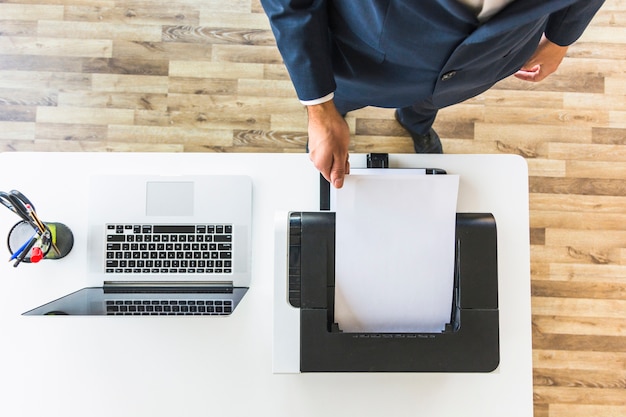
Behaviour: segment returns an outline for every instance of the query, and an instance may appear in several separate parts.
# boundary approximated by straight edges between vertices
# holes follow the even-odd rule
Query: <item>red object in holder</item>
[[[42,250],[38,247],[33,247],[31,253],[30,258],[30,262],[32,263],[36,263],[43,259],[44,255]]]

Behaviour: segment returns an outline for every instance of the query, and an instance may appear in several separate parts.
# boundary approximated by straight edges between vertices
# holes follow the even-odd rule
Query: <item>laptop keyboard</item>
[[[227,274],[232,273],[233,246],[233,226],[229,224],[173,225],[118,224],[106,224],[105,273],[142,274]]]
[[[109,315],[228,315],[232,313],[233,300],[126,300],[106,300],[106,314]]]

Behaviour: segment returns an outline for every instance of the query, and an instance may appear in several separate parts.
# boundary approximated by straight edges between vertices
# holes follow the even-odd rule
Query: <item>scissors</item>
[[[34,243],[39,238],[51,240],[50,232],[47,226],[43,224],[37,215],[33,203],[23,194],[16,190],[11,190],[9,193],[0,191],[0,203],[16,214],[32,227],[34,230],[38,231],[36,234],[37,238],[31,238],[30,242]],[[18,260],[14,266],[18,265],[24,257],[24,253],[28,251],[29,248],[23,247],[18,257]],[[58,253],[60,253],[54,242],[51,242],[53,249]]]
[[[32,225],[35,229],[39,229],[39,226],[36,222],[31,213],[35,212],[34,206],[30,200],[20,192],[16,190],[12,190],[8,193],[0,191],[0,203],[19,216],[25,221]]]

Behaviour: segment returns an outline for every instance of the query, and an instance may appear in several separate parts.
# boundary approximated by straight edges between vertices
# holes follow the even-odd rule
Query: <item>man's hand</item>
[[[537,49],[533,55],[514,76],[525,81],[537,82],[542,80],[557,70],[565,55],[568,49],[568,46],[560,46],[547,39],[544,34]]]
[[[348,149],[350,138],[349,128],[343,117],[339,114],[332,100],[321,104],[307,106],[308,117],[309,153],[311,161],[324,177],[328,181],[336,188],[342,188],[344,176],[349,174]]]

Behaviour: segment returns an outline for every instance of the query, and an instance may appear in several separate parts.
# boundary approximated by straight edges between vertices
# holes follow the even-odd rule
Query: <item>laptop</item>
[[[85,288],[24,313],[28,315],[194,315],[229,316],[235,311],[248,289],[251,281],[251,251],[252,183],[250,177],[241,175],[160,176],[156,175],[102,175],[90,179],[88,213],[88,278],[97,285]]]

